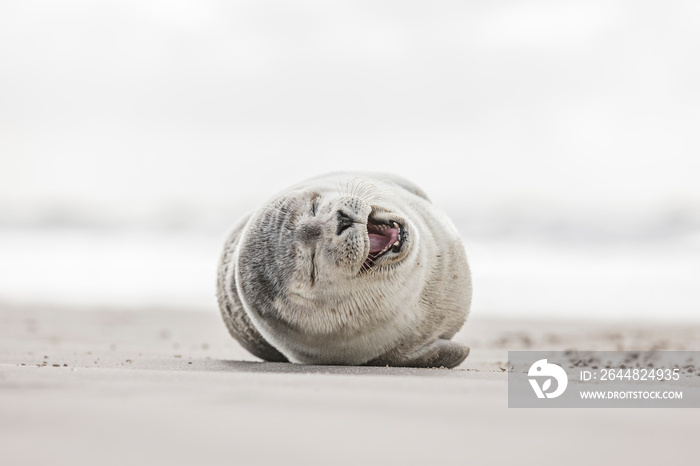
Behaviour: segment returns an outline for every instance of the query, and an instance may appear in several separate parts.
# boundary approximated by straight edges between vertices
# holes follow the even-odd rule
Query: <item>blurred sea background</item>
[[[343,170],[389,171],[405,176],[423,187],[436,205],[448,212],[462,233],[474,276],[472,317],[676,322],[700,320],[700,2],[542,1],[527,2],[299,1],[110,1],[100,2],[0,1],[0,306],[96,309],[160,308],[216,312],[215,279],[219,252],[228,231],[238,219],[287,185],[324,172]]]

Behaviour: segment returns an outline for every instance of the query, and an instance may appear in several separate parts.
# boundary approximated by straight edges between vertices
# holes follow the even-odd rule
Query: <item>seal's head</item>
[[[357,196],[307,188],[288,192],[273,200],[250,220],[240,244],[237,264],[240,290],[248,307],[265,319],[272,319],[287,327],[303,328],[305,332],[330,333],[344,328],[363,325],[360,314],[380,303],[388,293],[396,292],[396,287],[387,285],[386,281],[396,274],[402,263],[410,255],[414,241],[410,222],[393,203],[373,202],[368,196]]]

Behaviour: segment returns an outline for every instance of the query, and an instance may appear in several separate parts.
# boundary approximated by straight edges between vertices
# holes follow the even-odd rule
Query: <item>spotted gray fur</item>
[[[469,348],[450,340],[467,319],[471,298],[471,278],[462,243],[454,227],[444,214],[432,205],[423,191],[408,181],[393,175],[340,173],[311,179],[285,190],[240,223],[227,240],[219,267],[217,296],[223,317],[231,335],[253,354],[267,361],[290,361],[299,363],[393,365],[423,367],[452,367],[461,363],[468,354]],[[374,221],[401,224],[403,237],[400,250],[381,256],[368,270],[366,261],[369,249],[366,220],[371,216]]]

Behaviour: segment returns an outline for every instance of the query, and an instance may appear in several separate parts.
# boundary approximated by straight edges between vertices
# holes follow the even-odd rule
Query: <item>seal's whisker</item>
[[[377,189],[376,184],[367,181],[359,177],[354,177],[345,181],[344,185],[338,181],[336,189],[339,197],[347,197],[356,198],[366,204],[371,204],[376,195]]]
[[[374,274],[376,273],[376,269],[372,266],[376,265],[374,264],[374,260],[372,257],[368,257],[365,262],[361,265],[361,270],[363,273]]]
[[[336,187],[337,193],[339,197],[343,197],[344,195],[343,183],[339,181],[336,183]]]
[[[340,197],[353,197],[353,193],[355,189],[355,183],[356,177],[345,181],[344,185],[339,182],[339,186],[338,193]]]
[[[359,199],[365,203],[364,194],[364,188],[362,185],[362,181],[355,178],[350,188],[347,192],[348,197]]]
[[[380,191],[382,192],[373,193],[372,200],[374,202],[376,202],[385,201],[386,199],[384,195],[384,191]]]
[[[368,197],[366,196],[371,193],[371,187],[368,186],[364,184],[359,184],[358,187],[356,194],[356,198],[357,197],[361,199],[364,200]]]
[[[356,192],[359,186],[358,182],[362,181],[357,177],[354,178],[352,178],[351,183],[351,188],[348,193],[350,197],[356,197]]]
[[[386,190],[380,189],[379,184],[383,182],[381,181],[374,183],[370,182],[367,180],[362,180],[363,185],[362,190],[360,194],[362,200],[367,203],[371,203],[379,199],[381,194]]]
[[[348,195],[351,197],[355,197],[358,187],[358,183],[359,179],[356,177],[351,180],[351,183],[348,191]]]

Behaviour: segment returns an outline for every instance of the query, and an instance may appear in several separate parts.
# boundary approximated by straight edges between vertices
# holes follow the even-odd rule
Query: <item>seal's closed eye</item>
[[[311,216],[316,216],[318,208],[319,200],[320,196],[318,195],[314,195],[311,200]]]
[[[315,260],[315,252],[312,251],[310,258],[311,269],[310,276],[310,282],[312,286],[314,285],[317,277],[317,272]]]

